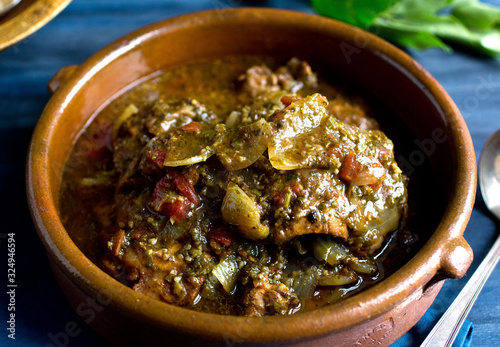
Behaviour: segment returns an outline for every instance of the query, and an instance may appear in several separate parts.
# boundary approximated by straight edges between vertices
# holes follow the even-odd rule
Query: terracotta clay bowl
[[[86,322],[107,339],[118,345],[233,345],[311,345],[382,346],[391,344],[414,325],[434,300],[445,278],[461,278],[472,262],[472,251],[462,236],[474,203],[476,179],[475,157],[471,139],[465,123],[454,103],[432,76],[406,54],[384,41],[359,29],[322,17],[280,10],[264,9],[227,9],[190,14],[160,22],[137,31],[106,47],[80,66],[62,70],[51,86],[55,89],[60,84],[44,111],[34,133],[29,154],[27,172],[27,189],[33,219],[41,239],[47,250],[54,273],[69,301]],[[381,101],[397,115],[393,123],[394,133],[409,129],[411,136],[405,138],[410,146],[404,155],[399,156],[401,167],[406,170],[411,182],[421,182],[413,191],[419,196],[415,207],[420,246],[408,262],[377,284],[340,302],[315,310],[290,316],[273,316],[264,318],[225,316],[197,312],[163,303],[137,293],[105,274],[76,247],[61,223],[58,206],[62,169],[76,137],[102,105],[135,82],[165,67],[202,58],[219,57],[232,54],[253,54],[286,57],[296,56],[309,62],[315,69],[350,83]],[[89,299],[96,305],[93,316],[87,313]],[[427,170],[429,174],[419,178],[418,173]]]

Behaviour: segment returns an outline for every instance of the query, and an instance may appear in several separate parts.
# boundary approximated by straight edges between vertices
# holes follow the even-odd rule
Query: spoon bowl
[[[487,207],[500,222],[500,129],[488,139],[483,148],[479,162],[479,180],[481,193]]]
[[[9,11],[17,5],[21,0],[0,0],[0,17],[7,13]]]

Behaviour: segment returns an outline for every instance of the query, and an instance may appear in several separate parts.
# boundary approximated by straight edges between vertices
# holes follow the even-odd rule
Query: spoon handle
[[[461,327],[483,287],[498,262],[500,258],[500,236],[499,236],[486,256],[464,287],[450,306],[446,311],[421,345],[421,347],[451,347],[459,332]]]

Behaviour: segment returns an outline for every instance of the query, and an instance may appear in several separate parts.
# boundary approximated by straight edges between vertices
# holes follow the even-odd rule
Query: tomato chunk
[[[196,121],[193,121],[183,126],[182,129],[187,132],[197,132],[201,130],[202,128],[202,124]]]
[[[189,180],[185,178],[185,176],[175,171],[174,170],[171,174],[172,178],[173,176],[173,181],[179,193],[180,193],[196,206],[199,206],[200,200],[198,195],[195,190],[193,184]]]
[[[187,215],[190,210],[190,203],[186,200],[182,200],[176,199],[174,202],[170,203],[169,202],[162,204],[161,209],[162,214],[168,217],[173,221],[177,223],[185,219]]]
[[[287,96],[285,95],[279,100],[285,105],[283,106],[287,107],[293,102],[298,100],[298,98],[296,97],[291,96]]]
[[[164,150],[160,149],[153,149],[147,153],[147,157],[149,161],[153,163],[157,168],[162,169],[164,166],[164,162],[166,157],[166,153]]]
[[[206,236],[210,239],[211,239],[227,247],[229,247],[235,240],[235,236],[226,230],[226,229],[220,227],[218,228],[213,228],[208,231]]]
[[[196,207],[200,205],[200,200],[194,188],[193,184],[180,173],[176,171],[170,171],[167,175],[157,182],[149,204],[150,208],[151,208],[158,213],[169,218],[174,222],[179,222],[186,218],[187,214],[192,208],[191,203]]]
[[[362,159],[363,164],[355,158],[357,155],[350,151],[345,160],[339,173],[339,177],[346,182],[353,185],[376,185],[384,180],[386,173],[385,169],[379,161],[378,159],[370,156],[363,156]]]
[[[339,177],[343,180],[348,183],[350,183],[357,177],[359,173],[361,168],[361,164],[356,160],[356,156],[354,152],[353,151],[349,151],[339,173]]]

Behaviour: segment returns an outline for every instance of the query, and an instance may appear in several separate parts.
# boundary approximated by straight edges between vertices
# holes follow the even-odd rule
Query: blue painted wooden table
[[[0,346],[105,346],[104,342],[80,319],[65,300],[50,271],[46,255],[33,227],[25,198],[24,175],[26,153],[32,131],[50,96],[46,89],[47,82],[63,66],[81,63],[101,48],[133,30],[159,20],[193,11],[236,6],[262,6],[286,8],[313,13],[308,0],[275,0],[263,1],[216,0],[194,1],[140,0],[74,0],[62,13],[32,36],[0,53],[0,195],[2,200],[0,210],[0,272],[1,284],[7,280],[7,234],[14,232],[16,247],[16,305],[15,340],[7,338],[8,298],[5,283],[0,289]],[[487,137],[500,127],[500,62],[460,52],[448,54],[437,49],[423,52],[410,52],[445,88],[461,110],[470,130],[478,157]],[[487,252],[499,232],[499,226],[487,211],[479,193],[465,236],[475,252],[475,260],[464,279],[446,282],[432,308],[443,311],[448,306]],[[475,325],[471,346],[500,346],[500,265],[485,286],[468,318]],[[69,323],[73,327],[71,336],[62,334]]]

